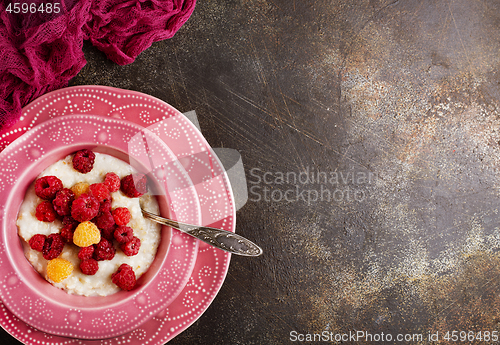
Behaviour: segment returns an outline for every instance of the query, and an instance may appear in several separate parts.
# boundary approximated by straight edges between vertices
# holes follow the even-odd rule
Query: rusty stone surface
[[[143,91],[167,102],[183,112],[196,109],[204,135],[213,147],[230,147],[240,151],[247,174],[250,201],[237,213],[237,232],[261,244],[266,255],[253,259],[233,256],[226,281],[214,302],[198,321],[168,344],[292,344],[290,333],[313,334],[325,331],[340,334],[359,331],[373,334],[410,335],[412,340],[386,343],[436,344],[428,336],[439,332],[439,344],[457,343],[443,338],[447,331],[500,332],[500,226],[499,217],[500,103],[500,5],[497,1],[433,0],[298,1],[267,0],[231,1],[199,1],[192,17],[173,39],[155,44],[129,66],[119,67],[107,61],[103,54],[85,44],[88,63],[71,85],[97,84]],[[376,343],[359,338],[356,343]]]

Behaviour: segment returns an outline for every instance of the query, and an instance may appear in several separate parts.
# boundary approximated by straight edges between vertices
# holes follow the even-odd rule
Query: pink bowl
[[[136,288],[130,292],[122,291],[106,297],[89,297],[70,295],[47,282],[31,265],[25,258],[21,241],[17,233],[16,221],[19,208],[28,187],[45,168],[75,151],[84,148],[111,155],[130,163],[137,169],[147,173],[156,183],[155,193],[159,202],[162,215],[190,223],[200,223],[199,201],[191,180],[168,147],[152,133],[134,123],[123,120],[89,115],[72,115],[47,121],[21,136],[0,153],[0,171],[8,178],[0,183],[0,197],[5,203],[1,206],[0,281],[0,298],[7,308],[16,316],[31,326],[44,332],[60,336],[83,339],[102,339],[114,337],[132,331],[169,305],[186,286],[196,259],[197,241],[187,241],[185,245],[179,247],[171,245],[171,229],[163,227],[162,238],[156,257],[148,271],[139,279]],[[192,205],[188,211],[177,212],[187,203]]]

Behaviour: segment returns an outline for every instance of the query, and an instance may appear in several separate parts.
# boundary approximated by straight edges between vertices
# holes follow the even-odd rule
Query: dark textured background
[[[88,64],[70,84],[74,85],[97,84],[140,91],[162,99],[183,112],[196,110],[204,136],[213,147],[228,147],[240,151],[246,169],[249,187],[255,186],[247,204],[237,214],[237,232],[261,244],[266,254],[254,259],[233,256],[226,281],[216,299],[198,321],[168,344],[290,344],[290,332],[309,333],[327,331],[338,333],[361,330],[372,333],[423,334],[451,331],[500,331],[500,289],[499,159],[500,155],[499,100],[500,2],[491,0],[309,1],[291,0],[209,1],[199,1],[191,18],[172,39],[154,44],[132,64],[122,67],[109,62],[104,55],[87,43],[84,48]],[[361,179],[306,183],[278,180],[279,173],[299,176],[300,172],[320,172],[333,176],[372,176],[369,181]],[[318,192],[318,201],[297,198],[296,190],[311,194]],[[327,199],[326,189],[344,191],[344,197]],[[269,188],[270,200],[263,200],[263,188]],[[266,171],[273,180],[257,181]],[[279,197],[290,191],[291,202]]]

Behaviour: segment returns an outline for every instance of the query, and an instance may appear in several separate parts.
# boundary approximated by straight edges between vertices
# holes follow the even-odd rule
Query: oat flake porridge
[[[136,173],[130,165],[121,160],[107,154],[93,153],[95,158],[91,170],[84,173],[77,171],[73,160],[76,154],[71,154],[47,168],[38,176],[37,180],[43,177],[56,176],[62,183],[62,188],[74,191],[74,200],[88,196],[98,201],[99,213],[88,220],[80,219],[74,201],[68,203],[72,206],[70,215],[61,216],[61,207],[54,206],[51,212],[51,204],[55,203],[53,196],[42,199],[35,190],[36,181],[32,183],[28,189],[18,215],[17,223],[19,235],[22,239],[25,255],[34,268],[51,284],[71,294],[89,296],[105,296],[118,292],[121,288],[128,290],[129,288],[116,283],[112,278],[126,263],[132,269],[137,279],[148,269],[155,257],[160,240],[161,226],[143,217],[141,210],[141,205],[150,212],[159,213],[159,207],[155,197],[148,193],[131,196],[124,188],[126,177]],[[102,185],[107,173],[115,173],[121,181],[121,189],[109,192],[107,200],[99,195],[99,187],[89,190],[89,186]],[[110,215],[106,216],[107,232],[101,228],[95,233],[85,232],[81,236],[80,225],[90,226],[94,230],[99,229],[94,223],[102,225],[97,219],[107,211],[103,205],[107,202]],[[52,242],[53,248],[47,248],[50,236],[64,239],[64,245],[61,252],[56,253],[57,257],[48,259],[43,256],[50,250],[56,250],[56,241]],[[63,236],[63,218],[67,222],[66,218],[73,220],[72,234],[68,240],[68,230]],[[114,251],[111,259],[97,253],[102,249],[101,244],[108,241],[107,253]],[[95,274],[83,274],[93,265],[80,266],[83,261],[99,266]],[[52,267],[63,262],[64,266],[58,266],[58,275],[63,274],[62,280],[52,274]],[[116,208],[125,212],[127,223],[122,225],[124,217],[117,219]],[[124,230],[118,235],[116,229],[132,228],[133,234]],[[131,241],[132,235],[140,240],[140,247]],[[83,259],[83,247],[92,252]],[[41,217],[38,211],[42,207],[44,213]],[[50,217],[52,211],[56,213],[55,219]],[[38,245],[34,239],[43,238]],[[109,210],[109,196],[111,197],[111,205]],[[122,277],[127,276],[122,271]]]

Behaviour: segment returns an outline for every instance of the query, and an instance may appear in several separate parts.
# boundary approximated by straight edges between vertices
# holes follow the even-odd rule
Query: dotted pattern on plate
[[[201,135],[188,120],[169,105],[153,97],[135,92],[99,86],[75,87],[59,90],[43,96],[25,108],[21,119],[16,126],[0,134],[0,149],[4,148],[12,141],[36,125],[50,118],[72,114],[81,114],[88,113],[125,119],[144,126],[150,126],[150,130],[161,137],[173,151],[194,182],[201,204],[203,224],[213,224],[227,230],[234,231],[235,225],[235,210],[230,187],[221,165],[211,154],[209,146]],[[0,325],[13,336],[25,344],[45,344],[49,345],[76,344],[116,345],[121,344],[141,345],[146,343],[152,345],[162,345],[194,323],[208,307],[218,292],[224,280],[229,264],[230,255],[201,243],[199,249],[196,263],[188,283],[174,302],[136,330],[113,339],[99,340],[83,340],[55,337],[36,330],[21,321],[0,304]],[[175,233],[172,239],[173,246],[183,245]],[[41,148],[33,147],[33,155],[42,154]],[[68,320],[76,320],[78,315],[69,312]],[[138,299],[137,304],[148,303]],[[99,139],[106,140],[104,133]]]
[[[5,254],[0,252],[0,259],[4,259],[1,267],[2,277],[0,281],[0,297],[3,303],[21,319],[34,327],[43,331],[67,337],[93,339],[107,338],[131,331],[170,304],[181,291],[187,282],[196,259],[197,247],[194,240],[185,235],[177,235],[184,242],[183,246],[172,247],[167,254],[166,265],[161,270],[169,270],[171,283],[166,290],[161,279],[155,279],[143,290],[136,294],[133,306],[126,300],[114,303],[112,310],[106,308],[78,310],[69,317],[65,315],[66,309],[63,304],[46,301],[38,297],[28,298],[33,292],[22,276],[18,276],[14,267],[18,264],[11,262]],[[21,176],[25,169],[30,170],[36,165],[37,159],[24,154],[31,146],[43,143],[43,147],[50,153],[60,148],[60,133],[67,133],[74,143],[84,143],[93,142],[94,136],[105,131],[112,141],[114,135],[130,134],[132,138],[130,142],[114,141],[109,145],[128,153],[136,160],[144,159],[150,153],[164,172],[163,177],[158,179],[161,184],[168,185],[171,179],[176,184],[167,188],[171,192],[167,196],[172,209],[179,209],[188,201],[195,202],[197,197],[190,179],[166,145],[150,132],[146,131],[140,132],[140,127],[130,122],[103,117],[84,115],[75,115],[70,117],[61,117],[44,122],[28,133],[22,139],[8,146],[1,154],[4,159],[0,159],[0,167],[9,166],[8,161],[15,160],[20,171],[10,171],[16,176]],[[181,222],[197,222],[201,215],[197,207],[190,207],[181,215],[174,213]],[[5,191],[0,192],[2,199],[7,200],[12,191],[10,184]],[[11,201],[6,208],[6,212],[16,213],[16,203]],[[77,134],[70,129],[85,126],[85,131]],[[8,242],[4,245],[11,250],[17,246]],[[149,146],[147,152],[144,146],[145,140]],[[172,162],[164,167],[163,162]],[[63,294],[62,300],[68,295]]]

